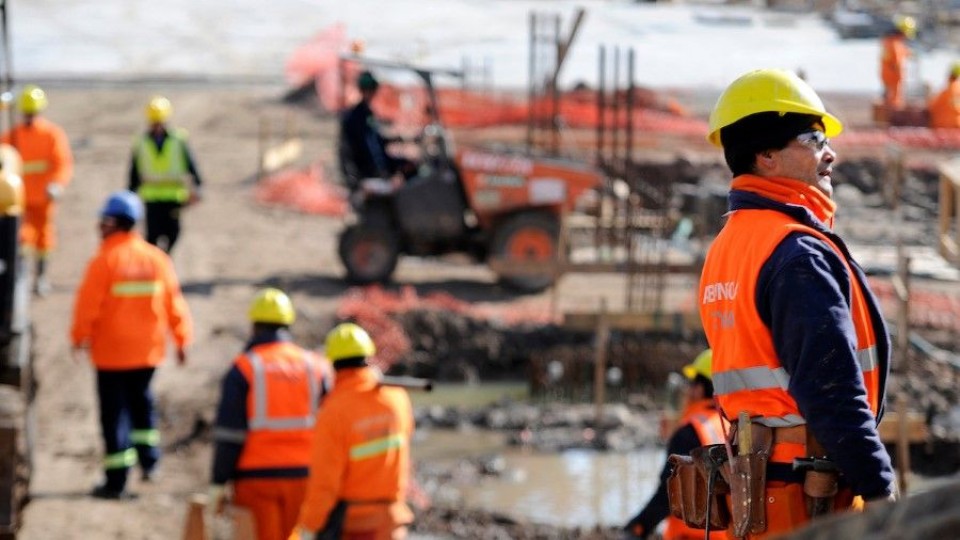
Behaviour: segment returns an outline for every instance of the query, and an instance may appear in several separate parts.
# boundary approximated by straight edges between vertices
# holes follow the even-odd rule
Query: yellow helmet
[[[289,326],[295,321],[296,315],[291,300],[285,293],[278,289],[272,288],[265,288],[258,293],[251,304],[248,312],[248,316],[251,322],[285,325]]]
[[[955,62],[951,65],[950,72],[950,77],[955,78],[960,78],[960,61],[956,62]]]
[[[742,75],[728,86],[721,95],[710,115],[708,141],[717,146],[722,146],[720,138],[720,130],[750,115],[765,112],[794,113],[815,115],[821,117],[827,137],[834,137],[842,131],[842,124],[839,119],[826,111],[822,101],[811,86],[793,72],[779,69],[759,69]]]
[[[19,109],[24,114],[36,114],[46,109],[48,105],[48,100],[46,94],[40,87],[31,84],[24,87],[19,99]]]
[[[697,356],[692,363],[683,367],[682,372],[685,377],[690,380],[694,380],[698,374],[708,379],[712,380],[712,349],[706,349]]]
[[[897,29],[909,39],[913,39],[916,37],[917,29],[916,20],[910,16],[899,15],[894,18],[894,23]]]
[[[376,348],[368,333],[358,325],[351,323],[341,323],[327,334],[325,342],[325,355],[332,362],[350,358],[363,357],[370,357],[376,353]]]
[[[0,170],[0,216],[13,216],[20,215],[23,209],[24,198],[23,185],[21,178],[15,174],[9,173],[4,170]]]
[[[172,113],[172,106],[169,100],[162,96],[153,96],[146,106],[145,113],[147,120],[151,123],[163,123],[169,118]]]

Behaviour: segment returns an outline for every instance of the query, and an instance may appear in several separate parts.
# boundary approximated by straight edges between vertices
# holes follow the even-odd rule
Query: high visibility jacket
[[[89,345],[92,361],[99,370],[126,370],[157,366],[163,361],[168,336],[172,335],[177,347],[184,348],[192,340],[192,321],[170,258],[163,251],[147,243],[136,232],[115,232],[102,241],[99,251],[88,265],[76,296],[71,337],[74,346]]]
[[[237,466],[238,471],[303,468],[304,477],[309,463],[315,417],[328,371],[320,357],[291,343],[274,342],[256,346],[236,358],[235,365],[248,383],[246,407],[248,429]]]
[[[21,155],[26,206],[40,206],[49,203],[47,188],[52,182],[65,186],[70,182],[73,172],[73,160],[66,134],[59,126],[42,117],[36,116],[30,124],[20,124],[2,137],[2,142],[13,145]]]
[[[881,79],[886,86],[896,85],[903,80],[908,59],[911,53],[904,37],[899,35],[891,35],[883,38],[882,42],[881,63]]]
[[[701,446],[724,443],[724,429],[721,423],[721,418],[712,400],[706,399],[690,403],[687,407],[680,420],[680,426],[689,425],[693,427],[699,439]],[[703,539],[705,532],[701,529],[694,529],[689,527],[680,519],[669,515],[667,519],[666,528],[663,536],[664,540],[674,540]],[[725,531],[714,531],[709,536],[710,540],[720,540],[728,538]]]
[[[141,183],[137,191],[142,200],[147,203],[156,202],[172,202],[183,203],[189,199],[189,169],[185,136],[175,130],[170,130],[159,149],[149,133],[143,135],[138,141],[135,151],[135,165],[140,176]]]
[[[836,205],[814,187],[788,178],[767,179],[746,175],[736,178],[731,193],[732,214],[707,254],[700,286],[700,315],[713,353],[713,383],[722,414],[734,418],[743,410],[756,422],[775,428],[811,424],[814,434],[854,483],[854,488],[879,494],[890,488],[889,458],[881,445],[875,428],[881,409],[889,351],[885,328],[863,274],[854,263],[842,241],[823,224],[831,222]],[[784,256],[777,250],[781,245],[802,246],[812,243],[821,247]],[[801,447],[790,456],[774,451],[774,461],[790,461],[804,451]],[[780,290],[776,279],[787,279],[792,290]],[[882,335],[883,353],[878,355],[877,341]],[[808,419],[804,412],[818,411]],[[871,470],[857,470],[868,463]]]
[[[945,89],[930,100],[928,107],[930,118],[930,127],[935,128],[960,128],[960,79],[955,79],[950,81]]]
[[[351,527],[387,507],[393,523],[398,525],[412,522],[412,513],[405,502],[410,470],[410,443],[414,428],[412,408],[406,391],[400,388],[381,386],[375,371],[368,367],[342,369],[337,371],[334,388],[325,400],[317,416],[307,493],[299,519],[300,525],[312,531],[321,530],[338,499],[349,501],[344,530],[351,531]]]

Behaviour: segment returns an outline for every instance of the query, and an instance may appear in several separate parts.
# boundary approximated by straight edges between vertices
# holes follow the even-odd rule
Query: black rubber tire
[[[493,234],[489,256],[502,259],[525,260],[534,260],[555,259],[558,250],[560,225],[556,217],[546,212],[522,212],[509,217],[499,224]],[[524,293],[537,293],[549,287],[556,281],[552,272],[540,275],[499,275],[500,282],[511,288]],[[516,246],[512,245],[521,234],[532,234],[548,240],[549,246],[537,253],[532,251],[528,254],[516,253]]]
[[[382,283],[389,280],[396,267],[399,256],[399,239],[391,229],[381,224],[360,222],[345,229],[340,235],[338,253],[346,271],[346,278],[349,282],[357,284]]]

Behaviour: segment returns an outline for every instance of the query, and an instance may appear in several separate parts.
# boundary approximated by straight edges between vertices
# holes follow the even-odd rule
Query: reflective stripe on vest
[[[184,141],[179,137],[171,133],[167,135],[162,147],[158,150],[154,141],[149,135],[143,135],[138,146],[136,164],[142,182],[138,190],[138,195],[146,202],[185,202],[190,194],[186,185],[188,174]]]
[[[161,283],[155,280],[153,281],[123,281],[112,284],[111,293],[113,296],[126,297],[147,297],[152,296],[161,290]]]
[[[238,444],[242,444],[246,441],[248,433],[246,430],[238,429],[231,429],[219,427],[215,427],[213,430],[213,439],[218,442],[222,442]]]
[[[313,366],[309,359],[305,359],[304,366],[307,373],[310,409],[308,415],[285,417],[270,417],[268,413],[268,400],[267,381],[264,362],[259,355],[251,351],[248,356],[252,370],[253,377],[252,386],[254,390],[253,400],[254,406],[248,424],[250,430],[280,431],[306,429],[311,428],[313,424],[319,398],[319,386]]]
[[[22,162],[22,174],[41,174],[47,172],[51,164],[46,160],[32,160]]]
[[[789,391],[790,377],[777,358],[770,329],[761,319],[756,306],[756,281],[765,262],[784,238],[795,233],[812,236],[822,241],[835,252],[846,267],[850,282],[850,314],[856,335],[856,360],[862,373],[868,401],[873,412],[877,415],[881,391],[879,382],[883,359],[879,358],[876,333],[871,315],[871,301],[859,274],[855,272],[844,251],[827,235],[774,210],[738,210],[732,214],[707,256],[700,285],[700,310],[705,332],[714,351],[713,364],[713,381],[718,402],[728,414],[735,415],[746,410],[756,422],[771,427],[790,427],[806,423]]]
[[[385,437],[360,444],[351,447],[349,453],[351,462],[369,458],[386,453],[392,449],[403,447],[403,436],[399,434],[394,434]]]
[[[725,440],[722,432],[719,427],[708,415],[701,413],[696,413],[689,417],[690,422],[694,427],[700,439],[701,444],[705,446],[713,444],[722,444]],[[717,419],[719,419],[719,413],[717,413]]]

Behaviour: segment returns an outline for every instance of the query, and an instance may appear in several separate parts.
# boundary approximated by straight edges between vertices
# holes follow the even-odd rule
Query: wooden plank
[[[182,540],[208,540],[204,515],[204,511],[207,505],[207,500],[205,495],[193,495],[189,501],[183,533]]]
[[[927,441],[929,436],[925,417],[922,413],[910,412],[905,415],[906,431],[901,435],[901,414],[896,411],[890,411],[885,413],[883,418],[878,428],[881,439],[885,444],[895,444],[901,436],[904,436],[909,443],[918,443]]]
[[[264,172],[271,172],[291,163],[296,160],[301,156],[303,148],[302,140],[298,137],[287,140],[279,145],[264,149],[261,161],[261,170]]]

